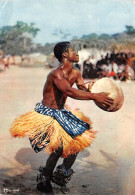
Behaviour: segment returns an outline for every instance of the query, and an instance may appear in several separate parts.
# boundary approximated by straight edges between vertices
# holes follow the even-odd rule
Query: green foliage
[[[64,29],[64,31],[60,29],[55,29],[53,33],[52,34],[53,36],[57,36],[60,37],[61,41],[67,39],[68,36],[69,38],[71,34],[68,32],[66,30],[66,33]]]
[[[27,24],[27,23],[20,21],[18,21],[15,25],[11,26],[5,26],[0,28],[0,50],[2,50],[5,54],[18,55],[24,54],[26,53],[39,52],[47,54],[51,53],[53,50],[54,44],[46,43],[45,47],[40,45],[41,44],[33,44],[32,41],[33,39],[37,34],[40,30],[40,29],[36,27],[34,23]],[[109,35],[104,33],[100,35],[98,35],[95,33],[87,34],[89,35],[84,35],[80,38],[74,36],[72,41],[73,41],[77,48],[91,48],[104,49],[104,50],[108,49],[113,45],[118,43],[127,45],[126,44],[126,40],[133,42],[135,39],[135,29],[134,27],[130,25],[126,25],[125,28],[126,28],[125,32],[113,34],[114,35]],[[56,29],[53,33],[54,36],[58,36],[63,40],[67,39],[67,37],[70,37],[70,33],[59,30]]]
[[[17,32],[17,33],[22,35],[22,34],[27,32],[28,33],[32,35],[34,37],[35,37],[40,29],[35,27],[34,28],[35,24],[33,23],[28,24],[21,21],[17,21],[16,25],[12,26],[5,26],[1,28],[0,29],[0,36],[3,36],[11,32]]]
[[[84,35],[80,38],[87,40],[96,39],[98,39],[98,35],[95,33],[93,33],[88,35]]]
[[[15,25],[11,26],[5,26],[0,28],[0,49],[2,49],[5,54],[19,54],[26,53],[30,51],[31,43],[32,45],[32,40],[37,34],[39,30],[40,29],[36,28],[34,23],[32,23],[28,24],[21,21],[18,21]]]
[[[130,25],[126,25],[125,27],[126,29],[126,33],[131,34],[135,33],[135,28],[134,27]]]
[[[35,27],[35,23],[30,23],[28,26],[28,24],[21,21],[18,21],[16,25],[14,26],[15,30],[20,31],[18,32],[22,33],[26,32],[30,34],[34,37],[36,36],[39,30],[39,28],[35,28],[34,25]]]
[[[101,34],[99,37],[99,39],[106,40],[108,40],[112,37],[110,35],[106,34]]]

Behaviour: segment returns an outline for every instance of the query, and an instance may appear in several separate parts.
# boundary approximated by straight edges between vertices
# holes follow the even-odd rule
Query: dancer
[[[99,103],[105,102],[103,104],[110,105],[113,100],[109,98],[107,93],[98,93],[96,94],[89,92],[87,88],[84,83],[80,73],[78,69],[73,69],[73,63],[77,63],[79,59],[78,53],[74,50],[70,43],[71,42],[61,42],[56,44],[54,48],[54,54],[60,63],[59,67],[51,71],[46,80],[43,91],[43,100],[35,105],[35,109],[21,116],[14,121],[11,127],[10,131],[13,137],[23,137],[28,135],[30,140],[31,145],[35,152],[38,152],[44,149],[49,153],[49,157],[47,160],[45,167],[40,168],[40,173],[37,178],[37,186],[39,190],[48,191],[52,191],[51,181],[61,186],[62,193],[68,193],[68,189],[66,186],[66,184],[70,179],[74,171],[71,168],[76,159],[78,152],[89,146],[90,146],[95,136],[95,132],[92,129],[91,124],[89,118],[85,116],[77,109],[71,112],[70,112],[69,108],[65,108],[65,103],[68,96],[75,99],[84,100],[93,100]],[[60,157],[63,157],[63,163],[57,167],[55,171],[54,170],[57,162]],[[75,82],[78,88],[78,89],[72,87]]]

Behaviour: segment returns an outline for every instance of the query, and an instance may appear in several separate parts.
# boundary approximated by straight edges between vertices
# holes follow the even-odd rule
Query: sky
[[[125,31],[125,25],[131,25],[135,27],[135,0],[0,0],[0,27],[10,25],[14,25],[18,21],[22,21],[28,23],[34,22],[36,27],[38,27],[40,30],[38,34],[34,40],[34,42],[39,43],[43,45],[47,43],[52,43],[64,40],[69,41],[74,37],[80,38],[82,35],[86,35],[92,33],[103,34],[101,33],[113,34]],[[64,33],[65,37],[62,37]]]

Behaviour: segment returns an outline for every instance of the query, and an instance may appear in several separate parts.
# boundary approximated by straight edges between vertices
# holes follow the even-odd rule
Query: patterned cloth
[[[30,142],[32,147],[35,151],[36,152],[43,150],[49,154],[56,151],[61,144],[62,143],[63,148],[63,152],[61,156],[62,157],[66,158],[71,155],[73,154],[77,154],[78,152],[82,151],[87,147],[89,147],[92,143],[95,137],[96,132],[92,130],[92,124],[89,118],[85,116],[82,112],[77,109],[69,111],[70,107],[69,110],[64,109],[58,110],[48,108],[41,103],[43,102],[36,104],[35,111],[34,109],[20,116],[14,120],[10,128],[10,132],[13,137],[22,137],[29,136]]]
[[[77,117],[71,113],[71,112],[64,108],[62,109],[56,110],[58,109],[52,109],[45,106],[44,106],[42,102],[38,103],[37,103],[35,107],[35,111],[41,114],[50,116],[57,120],[58,122],[69,135],[75,137],[73,136],[81,135],[86,129],[90,129],[90,125]]]

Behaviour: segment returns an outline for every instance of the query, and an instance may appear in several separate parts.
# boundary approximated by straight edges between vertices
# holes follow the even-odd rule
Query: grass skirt
[[[55,119],[50,116],[43,115],[38,113],[34,110],[23,115],[17,118],[12,124],[10,130],[11,135],[14,137],[22,137],[29,136],[30,140],[34,140],[34,142],[39,148],[44,145],[44,150],[49,154],[53,152],[58,149],[59,146],[62,142],[63,146],[63,150],[62,157],[66,158],[67,157],[72,154],[75,154],[87,147],[90,146],[93,141],[95,137],[95,131],[92,131],[92,128],[91,123],[89,118],[83,115],[84,114],[77,109],[75,110],[70,110],[74,115],[81,119],[89,124],[90,124],[90,128],[80,135],[73,137],[70,136]],[[42,141],[43,136],[46,135],[44,139]],[[40,144],[39,142],[40,139]]]

